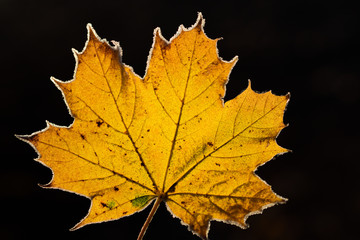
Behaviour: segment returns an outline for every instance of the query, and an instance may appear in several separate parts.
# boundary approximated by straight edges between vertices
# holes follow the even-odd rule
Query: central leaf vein
[[[132,144],[134,148],[134,149],[138,156],[148,176],[152,182],[155,189],[156,192],[157,190],[157,186],[155,181],[149,171],[143,159],[141,154],[138,150],[133,138],[132,137],[126,124],[123,116],[121,111],[120,110],[113,92],[113,90],[110,85],[109,81],[104,70],[103,65],[99,57],[96,46],[94,40],[93,43],[96,53],[96,55],[100,64],[103,74],[103,76],[105,79],[115,105],[118,113],[120,117],[124,127],[126,130],[128,137]],[[120,66],[123,67],[123,65]]]
[[[173,155],[177,137],[180,125],[180,123],[183,111],[183,108],[185,104],[185,101],[187,89],[190,78],[193,60],[194,56],[195,48],[197,40],[197,36],[196,34],[194,41],[193,47],[191,55],[189,68],[186,81],[185,87],[182,99],[181,101],[181,105],[178,118],[176,123],[176,127],[173,138],[169,156],[165,172],[165,174],[162,188],[162,192],[164,192],[165,188],[166,180],[168,175],[168,171],[170,166]],[[161,51],[162,53],[162,48]]]

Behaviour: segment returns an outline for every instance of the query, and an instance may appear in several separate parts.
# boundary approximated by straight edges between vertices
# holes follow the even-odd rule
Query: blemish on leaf
[[[119,191],[119,188],[115,186],[114,189],[114,191]]]
[[[114,200],[111,200],[107,202],[107,206],[109,209],[113,209],[115,207],[116,203]]]
[[[101,203],[102,206],[107,208],[111,210],[116,206],[116,202],[114,200],[110,200],[106,203],[102,202]]]
[[[104,122],[99,120],[97,120],[96,123],[99,128]]]
[[[150,197],[146,195],[144,196],[138,197],[132,200],[131,201],[132,205],[135,207],[141,208],[142,207],[146,205],[147,204]]]

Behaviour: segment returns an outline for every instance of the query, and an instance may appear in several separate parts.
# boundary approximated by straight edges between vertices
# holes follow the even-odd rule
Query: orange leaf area
[[[155,29],[153,46],[149,58],[145,77],[141,78],[133,72],[132,68],[122,63],[120,46],[115,41],[113,46],[99,38],[92,27],[88,24],[88,40],[82,52],[74,52],[77,63],[74,79],[68,82],[51,79],[61,91],[74,121],[70,127],[62,127],[49,123],[44,130],[20,138],[31,144],[39,153],[38,161],[49,167],[53,172],[53,179],[46,187],[74,192],[90,198],[92,202],[88,215],[73,228],[77,229],[87,224],[118,219],[141,210],[158,198],[165,202],[169,210],[202,239],[206,239],[211,220],[224,221],[245,228],[247,216],[261,212],[264,208],[287,201],[273,192],[270,187],[253,172],[276,155],[289,151],[276,144],[276,137],[284,127],[283,114],[290,95],[276,96],[270,92],[256,93],[249,87],[235,98],[224,103],[225,85],[237,58],[227,62],[218,57],[216,44],[218,40],[208,39],[203,30],[204,21],[200,13],[197,22],[189,29],[180,26],[177,34],[168,42],[161,36],[160,29]]]

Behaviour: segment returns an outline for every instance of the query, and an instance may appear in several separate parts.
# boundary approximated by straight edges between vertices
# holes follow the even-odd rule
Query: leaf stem
[[[147,218],[138,236],[137,240],[142,240],[149,225],[160,204],[162,202],[162,198],[161,197],[157,197],[157,198]]]

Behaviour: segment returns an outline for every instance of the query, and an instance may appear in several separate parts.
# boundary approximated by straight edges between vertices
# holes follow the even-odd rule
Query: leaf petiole
[[[158,208],[159,207],[161,202],[162,202],[162,198],[161,197],[157,197],[157,198],[147,218],[138,236],[137,240],[142,240],[149,225]]]

